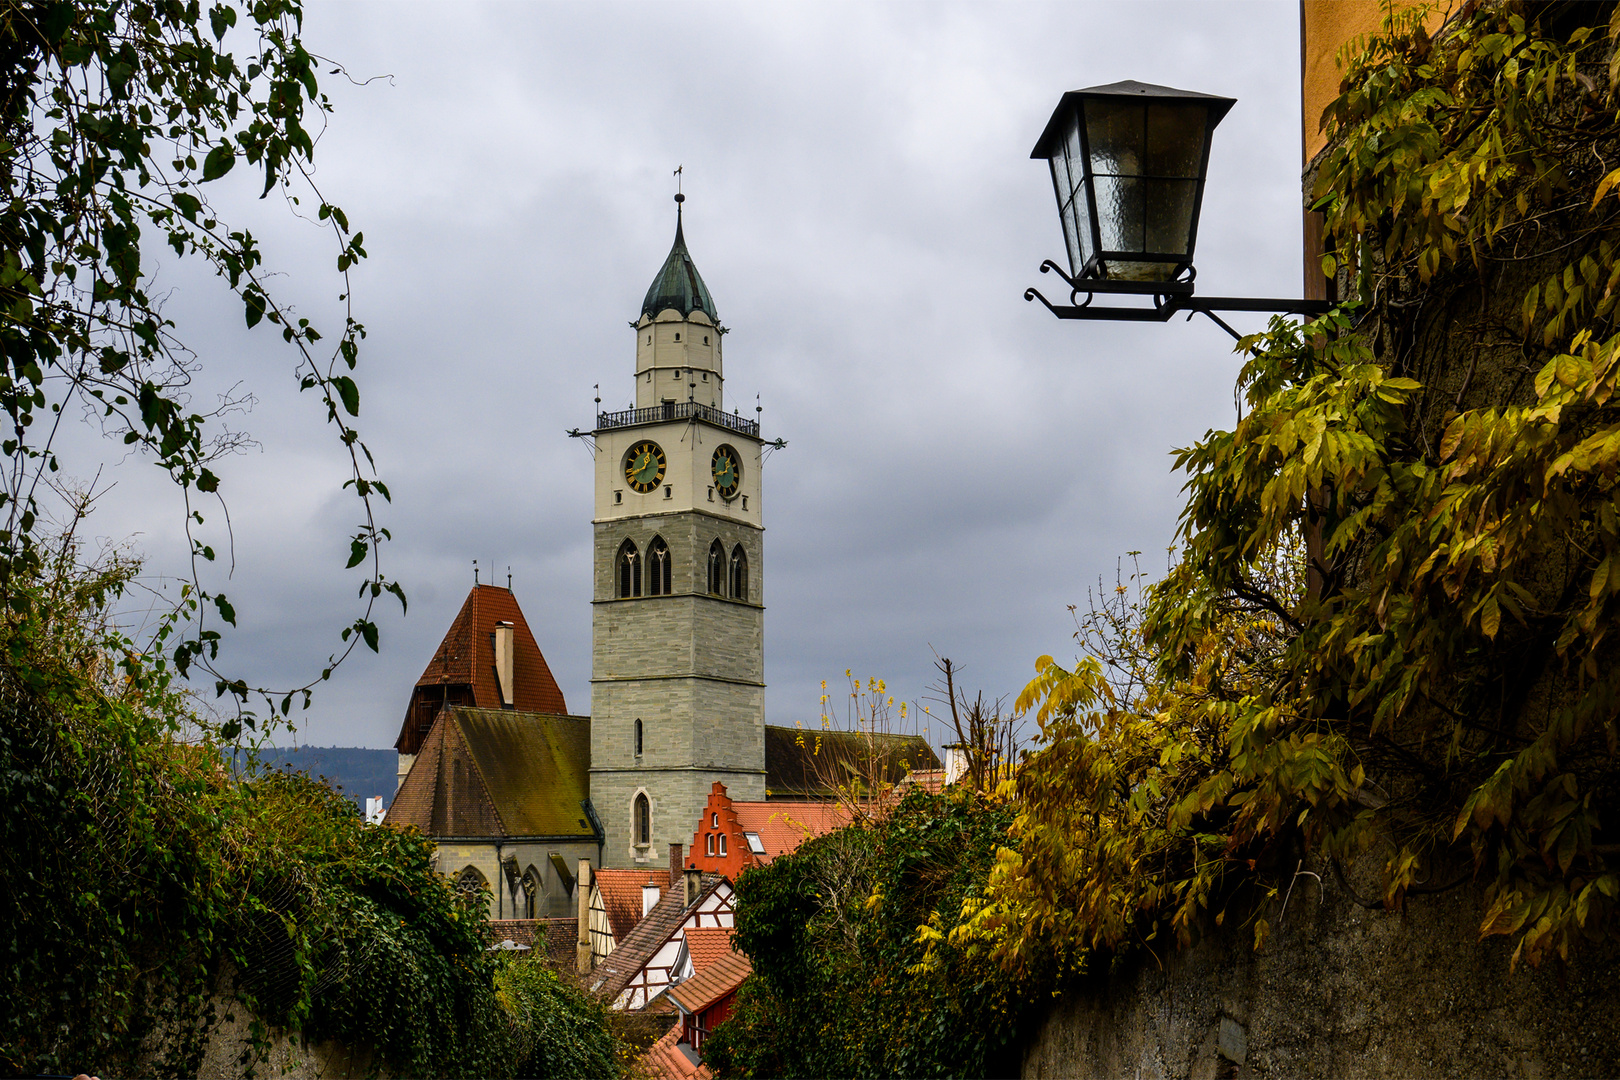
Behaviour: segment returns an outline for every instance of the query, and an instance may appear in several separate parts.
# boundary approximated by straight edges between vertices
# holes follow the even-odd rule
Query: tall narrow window
[[[521,881],[523,901],[524,918],[531,919],[537,918],[538,898],[543,889],[539,871],[531,864],[525,873]]]
[[[740,543],[732,551],[730,561],[730,596],[735,599],[748,600],[748,567],[746,555]]]
[[[641,596],[641,581],[640,560],[636,545],[627,538],[621,546],[616,560],[618,587],[617,596],[622,597]]]
[[[645,846],[650,844],[650,806],[647,796],[643,793],[638,793],[634,801],[635,833],[635,843],[639,846]]]
[[[648,595],[668,595],[672,592],[670,551],[661,537],[655,537],[649,546],[647,555],[648,573]]]
[[[637,757],[641,756],[643,752],[643,723],[641,719],[637,718],[634,725],[634,752]]]
[[[720,540],[716,539],[711,545],[708,562],[708,590],[711,594],[724,595],[726,587],[726,557],[724,548]]]

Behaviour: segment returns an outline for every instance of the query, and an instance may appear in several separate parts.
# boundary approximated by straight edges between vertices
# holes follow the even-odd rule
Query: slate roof
[[[589,987],[592,992],[600,992],[609,1003],[617,998],[631,980],[675,933],[687,916],[690,909],[710,894],[725,879],[719,874],[703,873],[698,895],[691,904],[684,903],[684,888],[669,888],[654,909],[641,919],[623,939],[619,939],[613,952],[597,967]]]
[[[671,988],[667,994],[687,1013],[700,1012],[737,988],[752,971],[751,963],[744,955],[729,950],[703,970],[687,980]]]
[[[679,1041],[682,1033],[682,1025],[678,1021],[674,1027],[651,1046],[640,1061],[641,1073],[656,1080],[709,1080],[713,1075],[712,1070],[698,1060],[690,1045]]]
[[[777,857],[795,851],[807,838],[824,835],[849,823],[851,818],[850,810],[839,802],[772,800],[765,802],[733,802],[732,807],[741,830],[758,834],[766,853],[753,855],[758,864],[767,864]]]
[[[670,872],[667,868],[657,870],[635,869],[603,869],[594,870],[595,884],[600,890],[604,906],[616,943],[622,942],[643,916],[642,888],[650,882],[659,886],[661,900],[669,888]]]
[[[867,735],[857,732],[804,729],[766,725],[765,730],[766,795],[770,799],[813,799],[829,797],[834,793],[817,773],[837,770],[843,762],[862,769],[868,756]],[[941,769],[941,763],[926,739],[919,735],[876,735],[875,739],[886,746],[888,753],[886,780],[891,784],[899,782],[911,769]],[[801,735],[805,745],[797,745]]]
[[[711,321],[719,322],[713,300],[695,266],[686,246],[678,205],[677,228],[674,243],[668,257],[647,291],[642,308],[642,315],[655,317],[664,310],[675,309],[684,317],[696,310],[704,312]]]
[[[728,928],[692,928],[684,931],[684,939],[693,964],[695,974],[700,973],[719,957],[729,954],[732,950],[731,941],[732,930]]]
[[[491,585],[475,585],[415,686],[395,747],[401,753],[417,753],[444,704],[496,709],[503,707],[496,675],[493,636],[497,622],[513,623],[513,710],[560,715],[568,713],[565,700],[511,590]]]
[[[449,707],[441,712],[388,811],[385,822],[398,826],[414,826],[426,835],[446,837],[542,837],[560,839],[595,839],[583,804],[588,796],[590,741],[589,719],[502,710]]]

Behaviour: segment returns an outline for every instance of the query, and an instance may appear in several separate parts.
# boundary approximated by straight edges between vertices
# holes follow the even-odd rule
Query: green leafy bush
[[[9,856],[0,872],[0,1060],[11,1071],[196,1074],[209,1028],[237,1001],[251,1010],[260,1052],[273,1026],[371,1051],[380,1069],[404,1075],[465,1076],[590,1074],[611,1057],[599,1009],[535,963],[516,974],[487,950],[484,897],[467,895],[435,871],[433,843],[413,831],[365,825],[348,800],[305,776],[277,772],[244,781],[229,775],[214,741],[182,742],[181,733],[206,730],[191,721],[191,701],[107,622],[106,611],[136,568],[125,560],[85,572],[63,557],[54,578],[37,584],[24,613],[0,622],[0,801],[0,841]]]
[[[965,898],[979,891],[1012,815],[1002,802],[965,790],[935,796],[915,789],[888,815],[807,841],[797,852],[743,874],[739,880],[735,942],[752,960],[755,972],[741,987],[734,1014],[704,1043],[705,1059],[724,1076],[986,1076],[1017,1070],[1005,1060],[1016,1033],[1020,1006],[1010,981],[973,950],[937,949],[932,968],[922,969],[926,942],[948,931]]]

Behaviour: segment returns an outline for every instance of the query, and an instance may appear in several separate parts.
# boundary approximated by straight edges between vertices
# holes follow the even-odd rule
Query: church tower
[[[596,425],[591,766],[591,800],[607,833],[602,862],[608,867],[667,866],[669,844],[690,837],[714,781],[722,781],[738,800],[764,800],[763,551],[759,421],[724,411],[722,342],[726,329],[685,245],[678,194],[674,247],[651,285],[635,322],[635,395],[631,409],[598,413]]]

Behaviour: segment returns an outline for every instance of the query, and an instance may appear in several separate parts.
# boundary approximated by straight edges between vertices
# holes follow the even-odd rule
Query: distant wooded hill
[[[383,796],[385,807],[391,804],[397,785],[397,754],[395,750],[348,747],[316,747],[305,746],[287,749],[268,747],[260,750],[259,769],[289,769],[324,781],[350,799],[363,812],[366,797]],[[246,754],[238,751],[237,762],[245,766]]]

